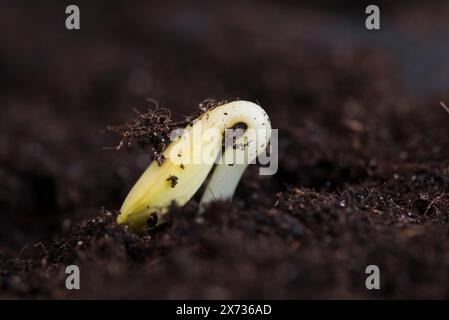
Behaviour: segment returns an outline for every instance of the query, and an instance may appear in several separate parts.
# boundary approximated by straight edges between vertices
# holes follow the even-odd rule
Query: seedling
[[[165,159],[164,163],[152,162],[129,192],[120,210],[120,214],[117,219],[119,224],[127,225],[130,229],[138,233],[144,232],[149,218],[157,214],[159,224],[171,204],[182,206],[189,201],[206,180],[215,164],[200,202],[200,211],[209,203],[214,200],[231,200],[242,174],[249,164],[255,162],[258,155],[265,151],[271,136],[271,123],[266,113],[259,105],[245,101],[234,101],[207,110],[184,129],[174,133],[171,137],[172,142],[166,147],[162,154]],[[228,140],[230,131],[239,133],[231,135],[232,144]],[[232,130],[237,127],[242,127],[245,129]]]

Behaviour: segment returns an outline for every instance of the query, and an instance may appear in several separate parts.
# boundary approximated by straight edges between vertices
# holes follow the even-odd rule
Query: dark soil
[[[440,101],[449,102],[449,32],[447,27],[448,3],[409,2],[406,6],[382,6],[382,29],[373,33],[364,29],[364,6],[320,4],[305,1],[294,4],[207,2],[192,5],[119,1],[115,3],[78,1],[82,12],[81,31],[64,30],[65,3],[47,5],[25,1],[0,4],[0,276],[0,298],[449,298],[449,116],[440,105]],[[275,176],[259,176],[257,166],[251,166],[244,175],[232,203],[213,203],[200,221],[196,217],[197,197],[182,208],[172,208],[164,225],[149,224],[148,235],[139,238],[115,223],[117,212],[130,187],[166,142],[144,140],[155,130],[171,130],[167,109],[174,124],[197,110],[199,103],[208,97],[230,101],[238,98],[259,102],[269,114],[274,128],[279,128],[279,170]],[[81,290],[65,290],[65,266],[76,263],[81,269]],[[381,290],[365,289],[365,268],[373,263],[381,269]],[[159,127],[148,126],[147,109],[161,110]],[[112,124],[121,135],[102,130]],[[127,139],[130,133],[141,140],[135,145]]]

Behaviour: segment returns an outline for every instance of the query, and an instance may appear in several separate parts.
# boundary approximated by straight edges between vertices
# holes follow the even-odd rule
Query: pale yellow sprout
[[[221,156],[221,161],[217,164],[201,199],[200,209],[213,200],[224,200],[231,199],[242,175],[248,164],[253,162],[259,154],[265,150],[270,139],[271,133],[271,126],[268,116],[262,108],[256,104],[245,101],[233,101],[216,107],[207,111],[185,128],[179,134],[162,153],[166,160],[160,165],[154,160],[131,189],[120,210],[120,214],[117,219],[118,223],[126,225],[132,230],[139,233],[145,231],[147,219],[155,212],[160,218],[168,209],[173,202],[180,207],[190,200],[206,179],[222,151],[225,130],[240,124],[244,124],[245,130],[241,135],[235,138],[233,146],[228,146]]]

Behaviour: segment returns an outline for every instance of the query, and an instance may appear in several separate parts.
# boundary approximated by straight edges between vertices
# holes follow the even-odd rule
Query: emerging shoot
[[[236,101],[229,103],[223,104],[206,111],[185,128],[172,134],[172,141],[162,153],[166,160],[161,164],[154,160],[131,189],[122,206],[117,220],[119,224],[127,225],[132,230],[138,233],[145,232],[148,219],[156,214],[160,219],[172,203],[181,206],[188,202],[202,185],[216,163],[200,202],[200,210],[211,201],[218,200],[230,200],[244,171],[250,163],[254,163],[258,155],[265,151],[271,136],[271,126],[269,118],[263,109],[256,104],[245,101]],[[232,135],[229,143],[229,131],[238,133]],[[234,129],[241,126],[245,129]]]

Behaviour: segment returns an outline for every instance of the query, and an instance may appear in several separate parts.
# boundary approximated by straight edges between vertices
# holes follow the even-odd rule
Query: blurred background
[[[354,1],[197,1],[189,3],[182,1],[4,1],[0,5],[0,255],[13,256],[28,243],[50,240],[66,232],[77,222],[97,215],[101,208],[116,210],[134,181],[151,160],[146,150],[130,153],[105,149],[119,143],[116,135],[99,133],[108,125],[120,124],[135,117],[132,108],[144,111],[158,104],[171,109],[180,117],[191,113],[202,100],[210,97],[220,100],[246,99],[260,103],[272,118],[273,127],[280,129],[280,169],[275,177],[258,178],[267,188],[261,206],[271,207],[276,200],[276,192],[284,191],[289,184],[333,192],[349,184],[371,185],[379,176],[372,178],[366,168],[377,163],[408,163],[440,162],[447,157],[447,124],[449,117],[439,106],[440,101],[449,102],[449,3],[445,1],[402,1],[376,2],[381,12],[381,30],[370,31],[365,28],[365,8],[369,3]],[[78,5],[81,12],[81,29],[69,31],[65,27],[65,7],[70,4]],[[244,181],[236,201],[249,196],[258,187]]]

